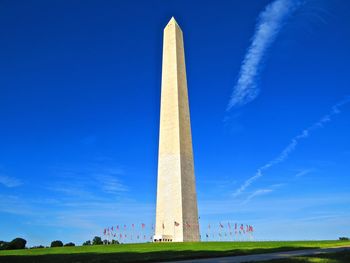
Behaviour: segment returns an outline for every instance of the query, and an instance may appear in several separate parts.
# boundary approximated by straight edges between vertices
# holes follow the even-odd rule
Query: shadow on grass
[[[207,250],[195,251],[191,250],[175,251],[169,250],[165,251],[143,252],[127,252],[105,253],[88,253],[64,254],[30,255],[32,256],[22,255],[0,256],[0,262],[13,263],[48,263],[46,262],[55,263],[107,263],[140,262],[154,262],[175,260],[194,259],[215,257],[219,257],[254,254],[278,252],[281,251],[288,251],[305,249],[305,247],[277,247],[279,248],[255,249],[235,249],[223,251]],[[319,247],[308,247],[307,249],[312,249]]]
[[[334,263],[349,263],[350,261],[350,251],[339,251],[341,252],[322,254],[318,255],[308,256],[295,257],[287,259],[278,259],[266,261],[262,262],[264,263],[305,263],[322,262],[327,263],[325,262]]]
[[[350,251],[341,251],[341,252],[326,254],[322,254],[317,256],[313,256],[309,258],[316,258],[325,259],[334,260],[331,262],[348,263],[350,262]]]

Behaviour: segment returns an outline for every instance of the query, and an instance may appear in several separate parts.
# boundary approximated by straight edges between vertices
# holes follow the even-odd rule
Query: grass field
[[[211,257],[264,253],[312,248],[320,248],[350,245],[350,241],[293,241],[289,242],[212,242],[190,243],[158,243],[136,244],[111,245],[70,247],[35,249],[4,251],[0,251],[0,262],[23,262],[34,263],[50,262],[54,263],[61,262],[67,263],[74,262],[86,262],[90,263],[105,262],[147,262]],[[316,261],[304,261],[305,262],[318,262]],[[302,261],[295,261],[296,262],[304,262]]]

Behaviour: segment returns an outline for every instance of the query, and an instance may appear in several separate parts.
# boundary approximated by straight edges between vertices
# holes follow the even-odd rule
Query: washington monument
[[[189,108],[185,62],[183,36],[181,29],[173,17],[164,29],[161,101],[159,145],[158,163],[157,201],[156,210],[156,221],[154,241],[159,242],[177,242],[200,241],[199,230],[197,200],[195,184],[193,155]]]

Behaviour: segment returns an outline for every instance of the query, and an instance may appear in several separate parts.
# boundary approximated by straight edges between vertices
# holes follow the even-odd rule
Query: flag
[[[208,224],[208,229],[210,229],[210,224]]]
[[[162,223],[162,228],[165,229],[164,223]]]
[[[128,228],[127,227],[124,223],[124,229]]]
[[[132,228],[134,228],[134,224],[132,224]]]
[[[230,230],[231,228],[230,223],[228,221],[228,226]]]
[[[143,222],[141,225],[142,229],[146,228],[145,227],[145,224]]]
[[[224,228],[224,226],[220,223],[219,223],[221,228]]]
[[[119,225],[118,226],[117,224],[116,229],[119,230]]]
[[[242,225],[241,223],[240,230],[242,230],[243,232],[244,228],[243,223]]]
[[[123,235],[121,233],[120,235],[120,239],[122,239]]]
[[[174,225],[177,226],[181,225],[177,222],[175,221],[174,221]]]
[[[237,223],[235,223],[235,230],[237,230]]]
[[[113,229],[113,225],[111,228],[111,231],[113,231],[114,227]]]

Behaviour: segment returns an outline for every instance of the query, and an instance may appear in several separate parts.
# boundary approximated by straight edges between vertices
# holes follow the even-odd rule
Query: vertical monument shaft
[[[199,241],[198,211],[195,184],[193,155],[189,108],[183,39],[182,31],[173,17],[164,30],[162,80],[160,126],[158,166],[158,173],[157,196],[155,241],[172,241],[176,242],[189,241]]]

